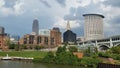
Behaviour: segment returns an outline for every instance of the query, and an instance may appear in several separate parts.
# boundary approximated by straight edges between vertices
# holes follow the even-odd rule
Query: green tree
[[[27,49],[27,45],[22,45],[23,50],[24,49]]]
[[[115,54],[120,54],[120,46],[117,46],[110,48],[110,51]]]
[[[80,64],[84,66],[91,66],[96,68],[98,63],[103,62],[98,58],[87,57],[83,57],[85,58],[82,58]]]
[[[35,48],[36,50],[40,50],[42,47],[38,45],[36,45]]]
[[[73,46],[70,46],[69,49],[70,52],[77,52],[78,50],[77,51],[77,47]]]
[[[71,64],[69,65],[77,64],[78,60],[77,56],[73,55],[73,53],[69,52],[61,52],[63,53],[59,53],[59,55],[55,56],[55,63],[60,64]]]
[[[55,62],[54,57],[55,59],[54,54],[54,53],[50,51],[51,52],[48,52],[46,56],[42,59],[42,62],[53,63]]]
[[[55,53],[59,53],[64,52],[62,47],[58,47],[57,52]]]
[[[9,44],[9,49],[15,49],[15,44]]]
[[[15,51],[19,51],[19,45],[17,43],[15,46]]]
[[[89,46],[84,52],[85,57],[86,56],[90,56],[91,54],[91,48]]]

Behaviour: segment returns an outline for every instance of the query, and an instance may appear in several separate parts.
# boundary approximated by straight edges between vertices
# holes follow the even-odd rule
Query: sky
[[[54,27],[59,27],[62,33],[66,31],[66,25],[68,20],[70,21],[71,29],[74,33],[76,33],[78,37],[83,36],[84,36],[84,19],[83,14],[91,14],[89,13],[96,14],[100,14],[105,16],[104,21],[104,36],[107,37],[115,35],[120,35],[120,0],[0,0],[0,26],[2,26],[5,28],[5,32],[10,34],[11,35],[18,35],[23,36],[23,35],[32,33],[32,26],[33,20],[37,18],[39,22],[39,28],[42,29],[51,29]]]

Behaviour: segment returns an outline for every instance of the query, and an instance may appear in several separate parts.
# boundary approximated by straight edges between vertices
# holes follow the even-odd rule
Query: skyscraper
[[[37,36],[39,33],[39,23],[37,19],[34,19],[33,22],[32,28],[32,32],[36,34]]]
[[[92,40],[99,39],[103,38],[103,20],[104,16],[99,14],[85,14],[83,15],[85,19],[84,28],[84,34],[85,40]]]
[[[72,32],[70,28],[70,24],[68,20],[67,26],[67,30],[68,31],[64,32],[63,37],[63,42],[66,43],[72,44],[76,43],[76,34]]]

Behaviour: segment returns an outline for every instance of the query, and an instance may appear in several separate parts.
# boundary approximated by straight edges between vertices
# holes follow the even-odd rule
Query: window
[[[47,46],[48,44],[48,37],[44,37],[44,42]]]
[[[54,45],[54,38],[51,38],[51,45]]]
[[[29,37],[29,44],[33,44],[34,42],[34,36],[32,35],[30,36]]]
[[[39,35],[37,38],[37,44],[41,43],[41,39],[42,39]]]

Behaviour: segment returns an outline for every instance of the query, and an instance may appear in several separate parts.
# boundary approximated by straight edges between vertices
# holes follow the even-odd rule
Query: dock
[[[23,57],[9,57],[7,53],[6,57],[0,57],[0,60],[25,60],[30,61],[28,60],[33,60],[35,58]]]

